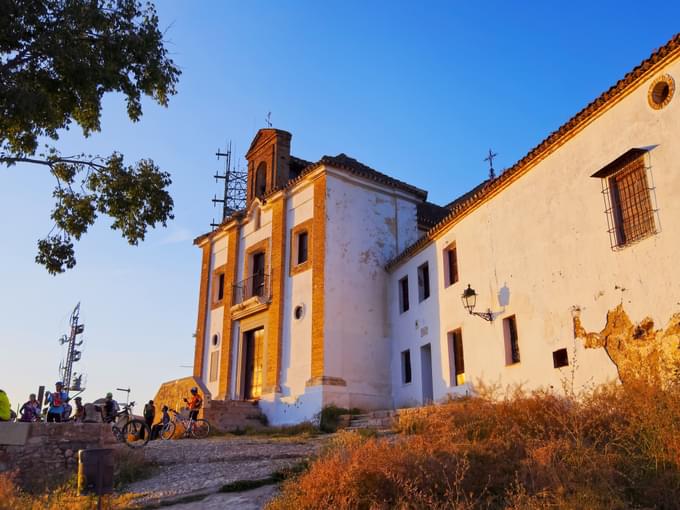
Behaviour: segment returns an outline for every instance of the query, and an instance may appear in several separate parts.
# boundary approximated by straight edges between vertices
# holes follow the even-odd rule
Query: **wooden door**
[[[245,370],[244,399],[248,400],[260,398],[262,391],[263,361],[264,332],[264,328],[249,331],[244,334]]]

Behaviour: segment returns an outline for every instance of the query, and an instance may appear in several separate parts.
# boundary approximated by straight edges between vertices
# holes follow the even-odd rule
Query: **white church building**
[[[292,134],[278,129],[260,129],[248,152],[247,208],[228,217],[217,229],[194,240],[202,253],[194,371],[214,400],[256,400],[273,425],[309,420],[327,404],[371,410],[414,406],[472,392],[479,383],[501,387],[552,388],[560,392],[566,379],[578,387],[619,379],[622,368],[609,348],[595,348],[577,334],[577,325],[591,332],[605,329],[608,312],[620,307],[635,324],[647,316],[662,327],[680,308],[680,100],[675,97],[675,80],[680,77],[680,38],[679,34],[563,125],[510,168],[442,207],[427,201],[427,192],[377,171],[343,154],[309,162],[290,155]]]

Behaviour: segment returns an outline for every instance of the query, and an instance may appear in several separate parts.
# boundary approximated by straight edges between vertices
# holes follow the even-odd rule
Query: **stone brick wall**
[[[226,432],[242,431],[248,429],[264,429],[266,421],[256,402],[234,401],[229,400],[223,401],[214,400],[205,409],[203,417],[209,421],[213,429]]]
[[[111,431],[110,425],[90,423],[0,423],[0,473],[17,470],[17,480],[19,484],[28,489],[45,487],[62,481],[77,473],[77,455],[78,450],[92,448],[107,448],[118,445]]]
[[[171,409],[178,411],[186,407],[186,403],[182,400],[185,398],[189,399],[191,395],[190,391],[192,387],[198,387],[200,396],[204,399],[204,408],[209,403],[211,396],[208,390],[199,378],[193,376],[165,382],[161,385],[154,399],[156,410],[155,422],[160,421],[162,415],[161,410],[162,406],[166,405]],[[202,418],[203,408],[198,416]]]

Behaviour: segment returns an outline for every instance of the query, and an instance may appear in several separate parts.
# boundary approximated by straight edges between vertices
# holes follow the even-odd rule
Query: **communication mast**
[[[217,223],[214,218],[210,226],[214,228],[235,212],[245,208],[246,200],[247,176],[247,172],[232,167],[232,152],[231,143],[230,141],[227,150],[223,153],[219,148],[216,154],[219,161],[223,157],[225,161],[224,174],[216,173],[214,177],[216,181],[223,180],[224,184],[223,198],[218,199],[216,194],[212,200],[214,206],[220,202],[222,205],[222,216]]]
[[[65,359],[60,364],[61,380],[64,386],[65,392],[76,391],[80,392],[84,390],[83,383],[83,374],[78,374],[73,371],[73,365],[81,359],[82,351],[78,349],[83,343],[83,339],[78,337],[83,334],[85,325],[79,323],[80,303],[78,303],[71,314],[70,321],[70,330],[69,335],[63,335],[59,340],[61,345],[67,344],[67,350]]]

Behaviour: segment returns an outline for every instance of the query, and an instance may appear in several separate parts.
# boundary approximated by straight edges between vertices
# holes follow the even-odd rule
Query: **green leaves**
[[[171,183],[169,174],[160,170],[151,160],[142,160],[134,166],[125,166],[123,156],[116,152],[102,162],[100,158],[86,159],[84,155],[70,159],[61,158],[54,152],[44,164],[50,166],[51,172],[58,180],[53,193],[56,203],[51,215],[60,234],[50,236],[38,242],[39,254],[35,261],[44,265],[51,274],[60,273],[75,266],[73,239],[79,240],[97,218],[98,214],[104,214],[114,219],[110,228],[120,231],[123,237],[133,246],[144,240],[148,229],[159,224],[166,226],[167,221],[174,218],[172,213],[173,201],[167,190]]]
[[[54,275],[65,271],[74,267],[76,263],[73,244],[68,236],[58,235],[54,235],[38,241],[38,254],[34,260],[45,267],[49,273]]]
[[[160,170],[151,160],[141,160],[133,167],[124,167],[123,158],[120,154],[115,153],[108,158],[104,168],[90,174],[85,186],[94,192],[96,198],[96,210],[112,217],[114,221],[111,228],[119,230],[131,245],[135,245],[144,240],[148,227],[153,227],[159,223],[166,227],[167,220],[174,218],[172,214],[173,202],[166,189],[171,183],[169,174]]]
[[[168,56],[154,6],[133,0],[0,0],[0,154],[0,162],[8,166],[21,162],[47,165],[58,182],[53,194],[56,202],[51,215],[59,232],[39,241],[37,261],[53,275],[75,266],[73,240],[79,240],[101,213],[114,219],[111,227],[116,230],[132,245],[144,240],[148,228],[166,224],[172,217],[173,202],[167,191],[171,182],[169,174],[160,170],[150,159],[141,160],[135,166],[125,166],[122,155],[115,152],[107,158],[81,155],[64,159],[55,148],[49,148],[48,153],[35,157],[40,137],[58,139],[59,130],[66,129],[74,122],[80,126],[85,136],[100,129],[102,96],[109,91],[125,95],[128,118],[137,122],[142,116],[141,98],[144,94],[166,107],[170,96],[175,94],[180,71]]]

